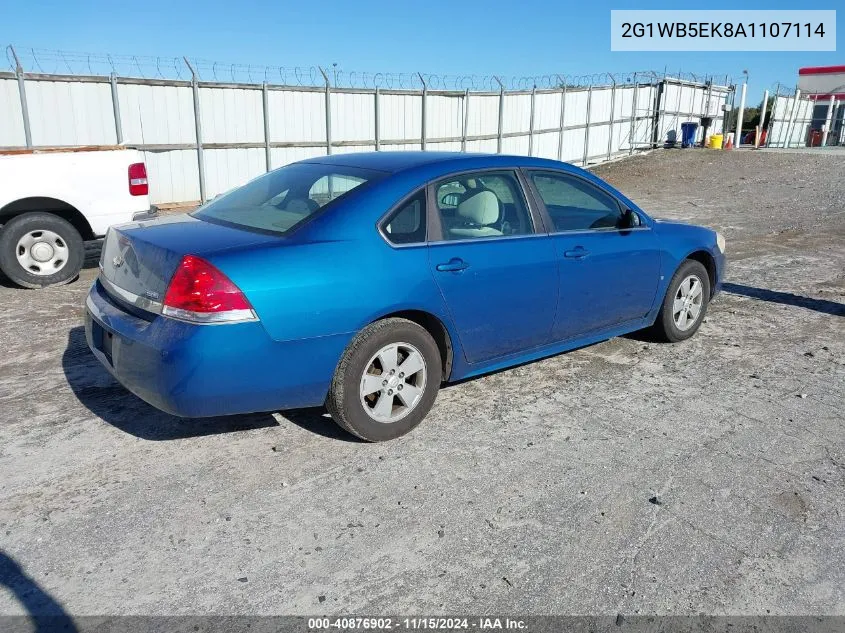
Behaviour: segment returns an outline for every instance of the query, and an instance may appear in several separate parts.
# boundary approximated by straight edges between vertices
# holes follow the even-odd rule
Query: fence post
[[[536,88],[536,84],[532,88],[530,102],[529,129],[529,138],[528,157],[533,156],[534,129],[535,127],[535,108]]]
[[[122,125],[120,111],[116,78],[115,74],[111,73],[110,77],[111,99],[112,97],[113,114],[115,126],[116,142],[119,145],[123,144],[123,140]]]
[[[466,148],[468,131],[469,109],[469,89],[467,88],[464,95],[464,113],[462,130],[462,134],[461,151],[466,153]]]
[[[563,144],[565,123],[565,113],[566,89],[567,87],[564,81],[561,94],[560,120],[559,141],[557,157],[558,161],[562,161]]]
[[[755,136],[755,148],[759,148],[760,141],[760,137],[765,129],[765,120],[767,112],[769,95],[769,91],[765,89],[763,100],[760,111],[759,128],[759,132]]]
[[[801,91],[797,87],[793,98],[793,102],[789,117],[789,121],[787,127],[787,131],[784,148],[789,148],[791,145],[791,136],[794,130],[794,126],[795,118],[797,114],[796,109],[800,99]]]
[[[195,131],[199,181],[200,199],[201,204],[206,203],[206,189],[203,148],[202,139],[202,131],[199,94],[198,89],[198,79],[195,71],[186,57],[183,58],[191,73],[192,82],[193,105],[195,120]]]
[[[737,115],[735,140],[734,147],[738,149],[740,148],[742,141],[741,134],[742,136],[742,126],[745,106],[746,102],[747,82],[742,83],[739,109]]]
[[[629,143],[629,156],[633,155],[636,131],[637,109],[637,104],[639,89],[638,79],[636,73],[634,75],[634,90],[632,98],[632,110],[630,126]]]
[[[327,155],[332,155],[332,141],[331,118],[331,85],[327,74],[322,67],[318,67],[324,78],[325,84],[325,116],[326,138],[326,147]]]
[[[32,140],[30,123],[24,77],[23,68],[12,45],[8,45],[8,50],[11,52],[15,62],[15,73],[18,85],[22,117],[24,129],[25,143],[27,148],[32,148]]]
[[[608,144],[607,161],[611,160],[613,144],[614,114],[615,104],[616,82],[612,75],[609,76],[612,82],[610,105],[609,137]]]
[[[380,88],[376,86],[374,96],[374,128],[375,151],[380,151]]]
[[[503,117],[504,95],[504,85],[496,75],[494,78],[500,87],[498,109],[498,121],[497,144],[497,153],[502,154],[503,132]]]
[[[835,96],[831,95],[831,100],[828,107],[826,115],[825,120],[821,142],[820,146],[826,146],[832,122],[832,116],[836,100]],[[813,113],[811,113],[812,118]]]
[[[427,85],[421,73],[417,73],[423,87],[421,96],[422,100],[421,105],[421,150],[426,151],[427,133],[426,121],[427,115],[426,109],[427,95]]]
[[[592,85],[590,85],[588,89],[585,130],[584,148],[583,161],[582,165],[586,167],[588,163],[589,137],[589,132],[591,116]]]
[[[651,149],[656,149],[659,145],[661,121],[661,108],[663,105],[666,82],[665,76],[664,79],[657,84],[657,89],[654,102],[654,109],[652,127]]]
[[[265,164],[267,172],[271,171],[272,167],[270,139],[270,130],[269,119],[270,115],[269,110],[269,94],[267,81],[265,81],[262,86],[263,125],[264,129]]]

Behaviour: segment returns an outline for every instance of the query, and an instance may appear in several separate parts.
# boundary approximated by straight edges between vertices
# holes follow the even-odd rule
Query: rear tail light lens
[[[135,196],[148,195],[149,190],[146,167],[144,163],[135,163],[128,166],[128,173],[129,191],[130,195]]]
[[[186,255],[182,259],[169,284],[163,303],[162,315],[196,323],[221,323],[257,320],[257,316],[242,291],[223,273],[204,259],[193,255]]]

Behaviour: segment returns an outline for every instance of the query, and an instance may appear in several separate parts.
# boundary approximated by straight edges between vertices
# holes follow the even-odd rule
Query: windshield
[[[298,163],[274,170],[216,198],[191,214],[200,219],[244,228],[277,233],[286,233],[329,203],[339,199],[358,186],[385,176],[384,172],[342,166],[311,163]]]

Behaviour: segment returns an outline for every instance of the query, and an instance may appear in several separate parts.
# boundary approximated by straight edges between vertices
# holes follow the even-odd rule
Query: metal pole
[[[589,135],[590,122],[591,116],[591,108],[592,86],[591,84],[588,89],[585,130],[583,162],[583,166],[586,167],[588,163]]]
[[[665,92],[666,79],[664,78],[662,81],[658,83],[654,102],[654,108],[652,128],[652,149],[656,149],[659,144],[661,121],[661,108],[663,104],[663,96]]]
[[[7,49],[12,53],[15,63],[15,70],[18,86],[20,103],[24,129],[25,143],[27,148],[32,148],[32,139],[29,115],[23,69],[15,50],[10,44]]]
[[[272,167],[270,140],[270,130],[269,119],[270,115],[269,110],[269,94],[267,82],[264,82],[262,86],[263,123],[264,129],[265,153],[265,167],[267,172],[271,171]]]
[[[759,148],[760,141],[760,137],[762,132],[765,128],[765,119],[767,111],[769,95],[769,91],[765,89],[764,93],[763,102],[761,106],[760,113],[759,130],[761,131],[755,137],[755,148]]]
[[[498,122],[497,145],[497,153],[502,154],[503,134],[503,118],[504,96],[504,86],[498,77],[494,76],[494,78],[500,86],[498,109]]]
[[[325,116],[326,138],[326,149],[327,155],[332,155],[332,141],[331,118],[331,85],[327,74],[322,67],[318,67],[324,78],[325,84]]]
[[[183,58],[191,73],[192,77],[192,83],[193,105],[195,120],[195,127],[196,145],[198,168],[200,199],[201,204],[206,202],[206,188],[203,151],[202,138],[202,132],[199,95],[198,88],[198,79],[196,73],[186,57]]]
[[[785,143],[785,148],[789,148],[791,145],[791,138],[794,128],[795,118],[797,114],[797,105],[800,99],[801,91],[797,87],[794,95],[792,107],[790,111],[789,123],[787,127],[787,133]]]
[[[639,89],[638,81],[635,72],[634,77],[634,90],[632,98],[632,107],[629,140],[629,155],[633,155],[635,141],[637,112],[637,104]]]
[[[832,118],[834,107],[836,100],[835,96],[831,95],[831,101],[830,101],[826,115],[821,142],[822,147],[826,146],[831,126]]]
[[[427,93],[427,85],[421,73],[417,73],[423,87],[422,93],[421,112],[421,149],[425,152],[427,137],[426,121],[427,115],[426,111]]]
[[[564,135],[565,121],[565,106],[567,91],[566,83],[564,82],[561,94],[560,119],[559,141],[557,157],[558,161],[562,161]]]
[[[375,142],[375,151],[380,151],[380,88],[376,87],[374,95],[374,120],[375,136],[374,134]]]
[[[528,155],[533,157],[534,126],[535,128],[535,108],[536,84],[532,89],[531,93],[529,123],[529,140]]]
[[[740,102],[736,124],[736,136],[734,144],[735,148],[739,149],[742,142],[742,127],[744,111],[746,102],[747,82],[743,82],[741,90]]]
[[[121,118],[116,77],[113,72],[110,76],[110,82],[112,103],[116,137],[116,141],[118,145],[123,144],[123,138]]]
[[[464,96],[464,112],[462,132],[461,151],[466,152],[467,137],[468,133],[469,103],[469,89],[466,89]]]
[[[616,82],[612,75],[610,76],[612,82],[610,106],[610,113],[609,134],[608,145],[607,160],[609,161],[612,155],[613,143],[614,115],[615,104]]]

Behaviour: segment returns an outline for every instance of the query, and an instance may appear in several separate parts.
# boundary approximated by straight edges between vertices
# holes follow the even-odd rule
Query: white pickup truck
[[[132,149],[91,147],[26,150],[0,150],[0,271],[15,284],[28,288],[37,288],[66,283],[77,277],[84,260],[84,242],[105,236],[109,226],[130,221],[151,214],[146,169],[141,152]]]

